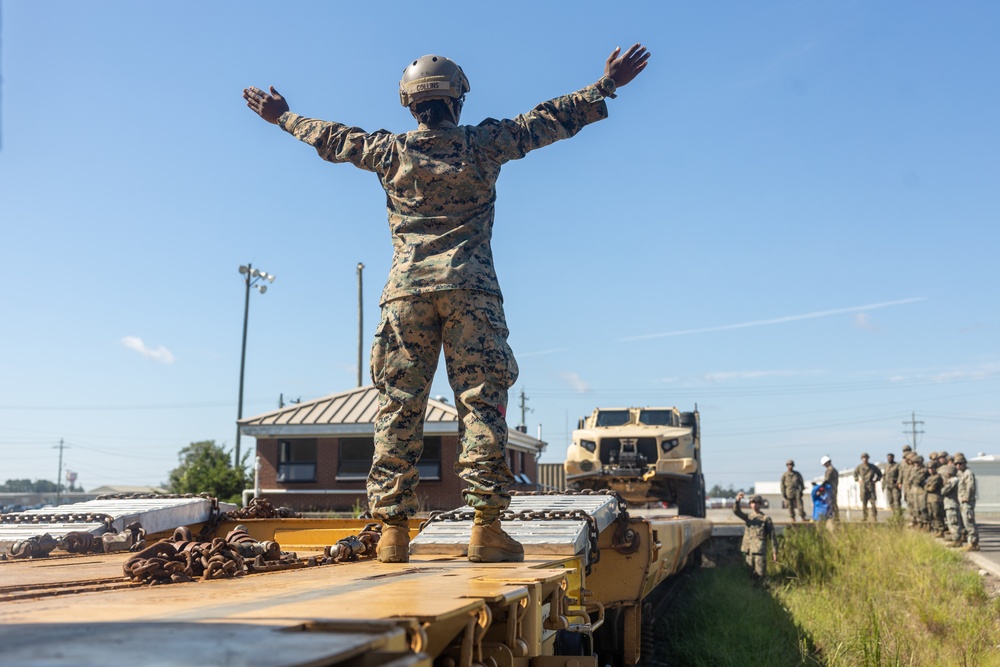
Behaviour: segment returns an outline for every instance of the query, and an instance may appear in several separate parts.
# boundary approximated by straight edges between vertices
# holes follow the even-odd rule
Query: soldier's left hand
[[[247,106],[267,122],[277,124],[279,117],[285,112],[289,110],[289,105],[283,96],[271,85],[269,94],[255,87],[251,87],[243,89],[243,97],[247,102]]]
[[[642,72],[646,65],[650,55],[646,48],[637,42],[627,50],[624,55],[619,55],[622,49],[618,47],[608,56],[605,67],[605,76],[612,78],[615,82],[616,87],[621,87],[626,85]]]

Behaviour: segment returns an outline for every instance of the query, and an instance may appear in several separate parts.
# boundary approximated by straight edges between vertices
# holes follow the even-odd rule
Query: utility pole
[[[519,404],[521,415],[520,423],[516,428],[523,433],[527,433],[526,418],[526,413],[534,411],[533,409],[527,407],[527,398],[523,387],[519,396]]]
[[[61,505],[61,489],[62,467],[64,443],[64,439],[60,439],[60,442],[58,446],[59,452],[59,456],[58,473],[56,479],[57,493],[56,500],[56,506]]]
[[[904,426],[908,426],[910,427],[909,431],[904,431],[904,435],[911,437],[913,451],[917,452],[917,435],[923,435],[924,431],[917,431],[917,425],[923,425],[925,421],[919,421],[915,419],[915,411],[911,415],[911,420],[902,422]]]
[[[357,364],[357,386],[362,387],[363,341],[363,274],[364,264],[359,262],[357,265],[358,291],[358,341]]]

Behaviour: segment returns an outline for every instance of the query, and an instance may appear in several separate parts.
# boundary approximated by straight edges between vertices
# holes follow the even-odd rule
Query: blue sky
[[[61,439],[65,464],[84,486],[163,483],[186,444],[203,439],[234,445],[244,290],[237,267],[248,262],[277,276],[266,295],[251,294],[244,415],[275,409],[279,396],[307,400],[357,385],[357,262],[364,262],[364,347],[366,356],[391,253],[382,191],[373,175],[318,159],[312,149],[253,115],[242,103],[242,87],[275,85],[298,113],[374,129],[409,130],[414,122],[398,103],[397,80],[407,60],[433,51],[459,61],[472,83],[462,120],[512,116],[598,79],[609,51],[641,40],[653,54],[647,70],[609,103],[611,118],[503,169],[493,250],[521,375],[511,395],[511,423],[517,423],[519,393],[528,396],[527,426],[550,443],[542,461],[561,461],[572,427],[596,406],[667,405],[701,409],[706,481],[738,487],[777,477],[790,456],[807,477],[818,474],[823,453],[841,467],[854,466],[863,450],[877,460],[907,443],[904,423],[916,414],[919,448],[1000,454],[1000,270],[998,262],[1000,63],[1000,5],[990,2],[632,2],[384,3],[377,12],[335,2],[120,2],[5,0],[0,5],[0,317],[0,479],[55,478]],[[440,370],[432,393],[451,394]]]

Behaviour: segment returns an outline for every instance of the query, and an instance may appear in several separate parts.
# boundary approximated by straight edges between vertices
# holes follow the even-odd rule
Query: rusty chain
[[[591,572],[592,565],[600,561],[600,550],[598,544],[599,534],[596,517],[582,510],[524,510],[516,512],[505,508],[500,515],[501,521],[561,521],[582,521],[588,525],[588,552],[587,575]],[[630,527],[627,502],[619,493],[611,490],[588,490],[551,491],[543,492],[534,491],[530,492],[511,491],[511,496],[564,496],[591,495],[610,496],[617,501],[616,520],[616,529],[613,548],[624,554],[634,553],[640,546],[639,534]],[[428,519],[420,524],[420,531],[434,521],[472,521],[476,515],[472,508],[448,511],[436,511],[431,513]]]

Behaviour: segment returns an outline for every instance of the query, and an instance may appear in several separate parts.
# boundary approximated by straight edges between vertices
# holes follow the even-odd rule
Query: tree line
[[[162,485],[172,494],[207,493],[223,501],[236,502],[241,500],[242,492],[253,480],[247,465],[249,451],[243,456],[239,466],[233,467],[231,453],[212,439],[191,443],[179,453],[179,465],[169,473],[168,482]],[[58,488],[54,482],[48,480],[8,479],[0,488],[0,492],[23,493],[55,493],[60,490],[65,491],[83,492],[84,488],[71,485]]]

